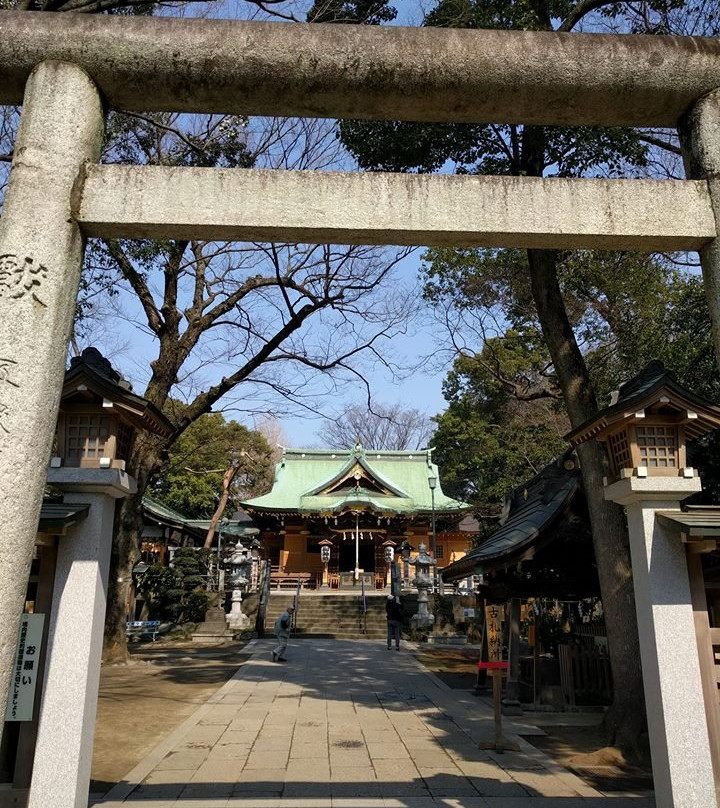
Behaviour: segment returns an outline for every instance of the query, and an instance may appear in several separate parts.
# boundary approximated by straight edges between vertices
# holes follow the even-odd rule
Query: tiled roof
[[[122,411],[127,418],[136,425],[158,435],[168,436],[173,432],[173,427],[168,418],[154,405],[144,398],[132,392],[130,385],[122,380],[119,374],[113,370],[108,361],[101,356],[97,350],[91,348],[84,351],[82,357],[73,357],[70,369],[65,372],[62,394],[64,398],[76,395],[79,389],[86,393],[88,388],[97,395],[106,398]]]
[[[210,520],[189,519],[184,515],[157,501],[145,496],[143,500],[143,508],[146,513],[163,523],[181,529],[187,529],[197,534],[205,534],[210,527]],[[232,520],[223,520],[222,529],[223,534],[237,536],[254,535],[259,532],[252,522],[243,515],[243,518]]]
[[[71,525],[87,516],[90,505],[85,504],[44,502],[41,509],[38,531],[45,533],[61,532]],[[189,519],[180,513],[148,497],[143,497],[143,506],[144,512],[162,523],[180,529],[185,528],[198,535],[205,534],[210,526],[210,520],[197,520]],[[222,524],[222,533],[226,536],[250,536],[258,534],[260,530],[244,515],[240,519],[224,520]]]
[[[302,450],[286,449],[281,462],[276,469],[275,482],[270,493],[242,503],[249,512],[282,513],[297,512],[305,514],[320,513],[334,514],[355,508],[391,515],[430,513],[433,507],[431,490],[427,480],[430,474],[438,478],[437,466],[432,463],[430,450],[385,451],[365,450],[360,444],[352,449],[336,450]],[[446,496],[443,492],[438,481],[434,497],[434,509],[437,514],[462,514],[470,510],[470,506]]]
[[[449,581],[481,573],[521,555],[553,525],[564,512],[581,485],[580,474],[576,460],[570,451],[541,470],[532,480],[517,487],[509,497],[509,512],[502,526],[479,546],[458,561],[444,568],[442,574],[444,580]]]
[[[45,502],[41,507],[38,532],[49,533],[57,532],[61,533],[68,527],[86,517],[91,505],[75,503],[70,504]]]
[[[720,509],[703,506],[689,507],[685,510],[679,511],[658,511],[656,515],[659,521],[674,530],[685,534],[691,538],[699,538],[716,539],[720,538]]]
[[[695,415],[684,423],[685,432],[688,439],[692,439],[720,426],[720,408],[681,385],[677,380],[674,372],[667,370],[659,360],[651,360],[641,372],[620,387],[609,406],[565,436],[574,446],[591,439],[609,425],[632,416],[634,412],[650,406],[664,406],[668,411],[691,410]]]

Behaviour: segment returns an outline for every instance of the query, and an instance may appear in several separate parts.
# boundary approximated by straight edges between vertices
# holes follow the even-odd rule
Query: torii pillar
[[[83,258],[84,241],[73,212],[85,162],[99,160],[104,132],[104,110],[98,90],[87,74],[75,64],[49,61],[38,64],[27,81],[21,118],[0,225],[0,443],[0,523],[4,527],[0,551],[0,706],[6,702],[55,426]]]

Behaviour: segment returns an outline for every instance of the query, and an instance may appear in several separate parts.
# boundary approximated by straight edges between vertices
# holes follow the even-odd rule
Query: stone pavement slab
[[[518,733],[539,732],[526,716],[516,721],[504,718],[504,733],[520,751],[497,754],[477,746],[495,737],[490,704],[464,691],[453,691],[418,664],[410,647],[388,660],[382,642],[302,639],[291,644],[285,666],[270,661],[271,640],[255,640],[246,647],[253,655],[194,715],[173,732],[95,806],[107,808],[136,805],[140,808],[395,808],[654,808],[654,799],[650,795],[605,796],[522,740]]]

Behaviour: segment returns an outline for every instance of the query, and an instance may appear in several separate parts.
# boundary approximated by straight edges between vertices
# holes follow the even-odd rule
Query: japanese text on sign
[[[23,614],[9,695],[5,719],[7,721],[27,721],[32,720],[36,683],[40,664],[40,652],[44,620],[44,614]]]
[[[488,651],[488,661],[498,661],[502,659],[503,641],[502,628],[502,624],[504,617],[504,610],[502,606],[494,605],[489,605],[485,608]]]

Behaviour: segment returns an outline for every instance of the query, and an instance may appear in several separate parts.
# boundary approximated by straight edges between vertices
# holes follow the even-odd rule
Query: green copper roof
[[[81,520],[86,518],[89,511],[90,505],[76,503],[68,504],[44,501],[42,505],[40,514],[38,532],[53,533],[63,535],[66,529]]]
[[[432,463],[431,450],[381,451],[367,450],[359,444],[351,450],[305,450],[285,449],[281,463],[277,465],[273,488],[269,493],[243,503],[248,512],[319,514],[338,514],[344,511],[365,510],[384,515],[412,515],[430,513],[433,507],[431,490],[428,481],[430,475],[438,479],[437,466]],[[471,506],[445,496],[438,481],[434,494],[435,513],[460,514],[469,511]]]
[[[156,519],[162,523],[180,529],[186,529],[199,534],[205,534],[210,527],[210,520],[204,520],[190,519],[177,511],[145,495],[142,501],[143,509],[146,514]],[[215,530],[220,531],[225,535],[244,536],[256,535],[259,531],[248,518],[241,520],[223,520]]]

